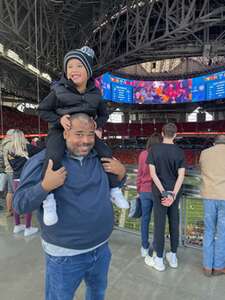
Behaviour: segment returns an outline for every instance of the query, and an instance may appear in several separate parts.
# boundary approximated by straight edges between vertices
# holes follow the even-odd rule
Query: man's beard
[[[77,156],[84,156],[80,153],[79,148],[76,150],[71,147],[69,146],[71,145],[67,145],[67,148],[70,155]],[[86,156],[87,155],[88,155],[93,147],[95,145],[88,143],[90,144],[83,144],[79,146],[82,147],[87,147],[88,149]]]

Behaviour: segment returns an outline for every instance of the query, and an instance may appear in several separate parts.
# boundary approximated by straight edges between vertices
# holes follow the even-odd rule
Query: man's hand
[[[102,164],[103,162],[103,167],[106,172],[109,172],[118,176],[118,179],[121,180],[123,179],[126,173],[126,170],[124,166],[120,161],[115,158],[101,158]]]
[[[50,192],[55,189],[63,185],[66,178],[67,173],[64,167],[62,167],[59,169],[55,171],[51,168],[53,168],[53,162],[50,158],[48,165],[44,178],[41,184],[43,189],[47,192]]]
[[[172,205],[174,201],[174,197],[172,195],[168,195],[168,196],[161,199],[161,204],[164,206],[168,207]]]
[[[71,126],[70,115],[66,114],[68,115],[65,115],[60,118],[60,123],[64,129],[65,130],[70,130],[71,128]]]

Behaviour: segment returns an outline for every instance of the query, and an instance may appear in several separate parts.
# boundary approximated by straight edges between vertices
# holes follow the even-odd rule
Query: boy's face
[[[81,87],[86,86],[88,79],[88,77],[86,69],[80,60],[76,59],[70,59],[67,64],[66,75],[68,79],[71,79],[76,86]]]

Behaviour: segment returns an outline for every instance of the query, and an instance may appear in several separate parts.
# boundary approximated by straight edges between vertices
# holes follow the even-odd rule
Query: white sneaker
[[[25,225],[21,224],[19,225],[15,225],[13,231],[13,233],[17,234],[18,233],[24,230],[25,230]]]
[[[146,257],[148,255],[149,249],[144,249],[146,248],[141,247],[141,255],[142,257]]]
[[[127,209],[129,208],[129,204],[128,202],[123,195],[123,194],[120,188],[116,187],[117,188],[111,188],[110,194],[111,200],[117,207]]]
[[[158,258],[156,255],[156,257],[152,257],[148,255],[145,258],[145,262],[148,266],[152,267],[158,271],[165,271],[165,266],[163,262],[163,259],[162,258]]]
[[[50,226],[55,224],[58,222],[58,218],[56,208],[56,203],[53,192],[47,196],[46,200],[43,201],[43,221],[45,225]]]
[[[24,235],[25,237],[35,234],[37,231],[38,233],[38,228],[34,227],[28,227],[30,228],[25,228]]]
[[[178,266],[178,262],[177,258],[176,253],[168,252],[166,254],[166,259],[168,263],[171,268],[177,268]]]

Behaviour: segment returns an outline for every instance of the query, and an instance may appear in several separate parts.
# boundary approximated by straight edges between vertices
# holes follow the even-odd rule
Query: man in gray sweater
[[[59,299],[72,300],[77,288],[83,279],[87,285],[86,300],[103,300],[107,284],[107,277],[111,254],[108,243],[113,227],[113,210],[110,198],[110,189],[108,179],[105,171],[115,174],[121,182],[125,176],[125,168],[118,160],[107,158],[103,164],[99,160],[97,154],[93,148],[95,140],[95,128],[93,120],[89,116],[80,113],[71,116],[71,128],[63,133],[67,148],[62,162],[63,167],[54,172],[52,168],[52,163],[50,159],[45,176],[41,179],[42,169],[45,155],[43,151],[31,158],[26,164],[21,176],[21,184],[14,196],[14,208],[19,213],[26,213],[38,209],[38,218],[41,228],[42,242],[46,257],[46,300]],[[58,222],[52,226],[46,226],[43,222],[43,212],[42,203],[49,192],[53,192],[57,203]]]

